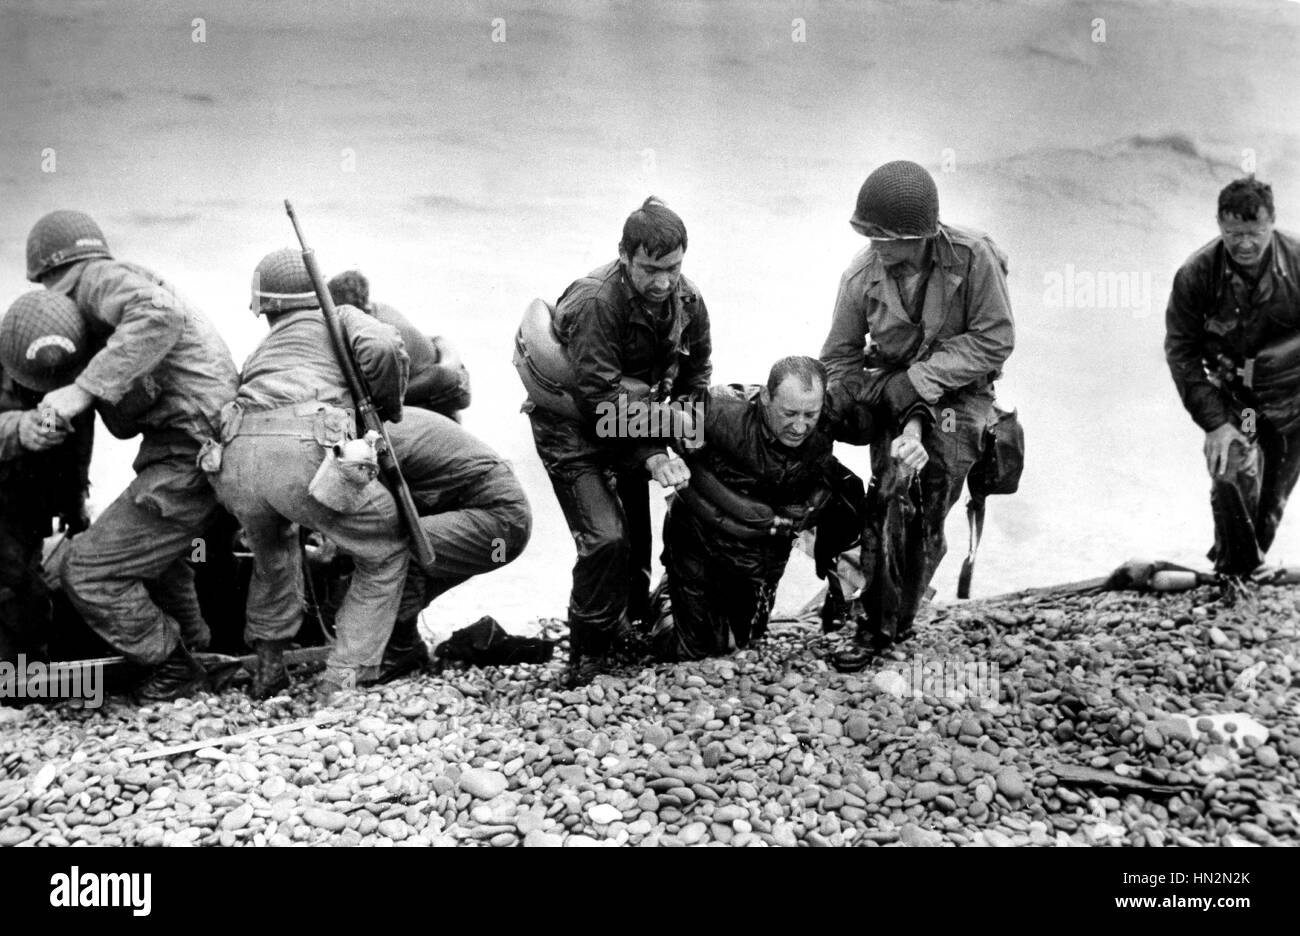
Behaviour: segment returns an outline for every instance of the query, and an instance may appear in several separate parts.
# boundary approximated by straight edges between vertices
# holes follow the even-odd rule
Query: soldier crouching
[[[407,544],[393,496],[374,479],[351,489],[347,505],[328,498],[335,508],[313,497],[313,481],[334,448],[355,437],[356,421],[348,386],[332,347],[328,327],[300,253],[288,248],[266,255],[254,273],[252,310],[266,315],[272,330],[245,363],[236,398],[223,414],[220,464],[211,476],[220,501],[239,520],[255,558],[246,613],[246,640],[259,654],[252,694],[263,699],[289,686],[282,653],[302,624],[303,606],[299,524],[327,536],[354,564],[351,583],[336,616],[337,636],[316,699],[325,704],[338,692],[375,678],[392,629],[408,564]],[[345,336],[382,417],[400,420],[408,362],[397,331],[346,305],[339,309]]]
[[[94,352],[74,381],[46,393],[39,405],[61,425],[69,425],[94,405],[110,432],[123,439],[143,434],[132,483],[85,531],[72,540],[59,573],[68,598],[90,627],[133,662],[152,669],[135,694],[143,702],[167,700],[188,693],[203,682],[207,674],[188,652],[208,640],[186,558],[217,512],[216,499],[196,460],[202,445],[218,434],[221,408],[234,396],[238,376],[228,349],[207,318],[152,272],[138,265],[113,260],[100,228],[82,212],[57,211],[37,221],[27,242],[28,278],[45,286],[47,311],[72,305],[84,323]]]

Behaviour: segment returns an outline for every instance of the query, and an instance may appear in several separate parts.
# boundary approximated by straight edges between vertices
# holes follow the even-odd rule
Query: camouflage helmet
[[[0,322],[0,364],[15,382],[33,391],[45,393],[71,383],[89,358],[89,342],[85,323],[75,303],[64,294],[41,289],[26,293],[14,301]]]
[[[285,248],[268,253],[258,264],[253,275],[251,309],[258,315],[265,313],[278,313],[292,310],[317,308],[320,304],[300,251],[292,248]]]
[[[105,237],[96,222],[83,212],[71,210],[59,210],[47,214],[37,221],[29,233],[26,248],[28,281],[37,282],[46,273],[71,262],[91,258],[112,259]]]
[[[933,177],[922,166],[910,161],[899,160],[884,164],[870,174],[860,189],[854,214],[849,223],[855,230],[867,237],[930,237],[938,232],[938,193]]]

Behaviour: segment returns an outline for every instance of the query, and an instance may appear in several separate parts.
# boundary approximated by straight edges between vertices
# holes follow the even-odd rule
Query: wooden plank
[[[336,721],[344,717],[344,712],[327,712],[310,719],[282,725],[266,727],[236,734],[178,744],[154,750],[137,752],[127,757],[128,762],[135,762],[173,756],[212,747],[219,747],[301,730],[310,727],[316,727]]]

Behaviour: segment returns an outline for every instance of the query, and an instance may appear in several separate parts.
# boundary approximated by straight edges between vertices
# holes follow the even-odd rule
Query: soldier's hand
[[[902,467],[910,471],[919,471],[928,463],[929,457],[918,436],[910,432],[906,431],[893,440],[890,451],[891,456],[898,460]]]
[[[66,438],[68,433],[66,429],[43,418],[42,413],[36,409],[24,411],[19,421],[19,442],[28,451],[45,451],[62,443]]]
[[[70,384],[47,393],[41,401],[40,408],[53,410],[62,421],[70,423],[72,419],[90,407],[94,400],[92,395],[75,384]]]
[[[1248,452],[1248,462],[1241,467],[1247,471],[1253,464],[1255,453],[1254,448],[1246,437],[1236,426],[1229,422],[1212,431],[1207,433],[1204,445],[1204,452],[1209,473],[1213,478],[1220,478],[1225,474],[1228,468],[1232,443],[1239,442]]]
[[[687,485],[690,479],[690,469],[682,459],[670,458],[664,454],[657,454],[646,460],[646,467],[652,478],[665,488],[679,489]]]

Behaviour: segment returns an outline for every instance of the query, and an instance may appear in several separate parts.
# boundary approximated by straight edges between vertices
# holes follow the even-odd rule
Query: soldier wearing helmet
[[[115,436],[143,436],[132,483],[86,530],[72,541],[59,571],[68,598],[90,627],[132,661],[151,670],[136,692],[140,701],[160,701],[184,695],[204,682],[205,672],[188,651],[206,642],[208,632],[198,608],[188,557],[218,510],[216,499],[196,460],[203,445],[218,434],[221,408],[234,396],[238,377],[228,348],[204,315],[154,273],[138,265],[114,259],[99,225],[81,211],[54,211],[38,220],[27,240],[27,275],[51,293],[43,314],[47,319],[70,302],[83,323],[89,346],[87,360],[66,381],[50,388],[33,369],[12,375],[46,390],[39,407],[60,425],[72,424],[94,406]]]
[[[52,604],[41,569],[42,544],[57,517],[60,529],[72,537],[87,527],[86,500],[94,426],[94,412],[81,413],[69,425],[36,408],[42,394],[72,380],[89,355],[85,325],[69,299],[40,290],[19,297],[0,321],[0,662],[15,663],[20,653],[32,659],[45,657],[45,643],[52,621]]]
[[[251,693],[260,699],[282,691],[289,683],[282,653],[302,624],[300,525],[324,535],[353,561],[354,570],[348,592],[336,615],[337,637],[316,697],[326,703],[338,692],[376,679],[400,604],[408,563],[408,546],[393,497],[377,480],[339,465],[342,446],[357,444],[355,405],[334,352],[325,319],[300,251],[287,248],[265,255],[254,271],[251,308],[268,319],[270,332],[244,364],[237,395],[222,416],[222,463],[211,479],[222,504],[239,519],[254,556],[247,606],[245,640],[259,655]],[[346,305],[338,307],[344,332],[382,418],[400,421],[409,363],[398,331]]]
[[[931,175],[917,163],[896,160],[876,168],[862,185],[850,226],[870,240],[842,276],[830,330],[820,355],[830,375],[829,402],[844,438],[863,412],[882,407],[893,419],[886,433],[850,441],[871,442],[875,491],[902,489],[895,481],[917,471],[922,548],[901,582],[900,609],[895,620],[865,620],[857,633],[861,643],[886,644],[909,630],[920,600],[946,550],[944,520],[983,449],[983,435],[993,416],[993,383],[1014,346],[1014,329],[1007,288],[1005,256],[985,233],[940,223],[937,188]],[[873,555],[885,554],[876,541]],[[868,529],[867,540],[882,533]]]

